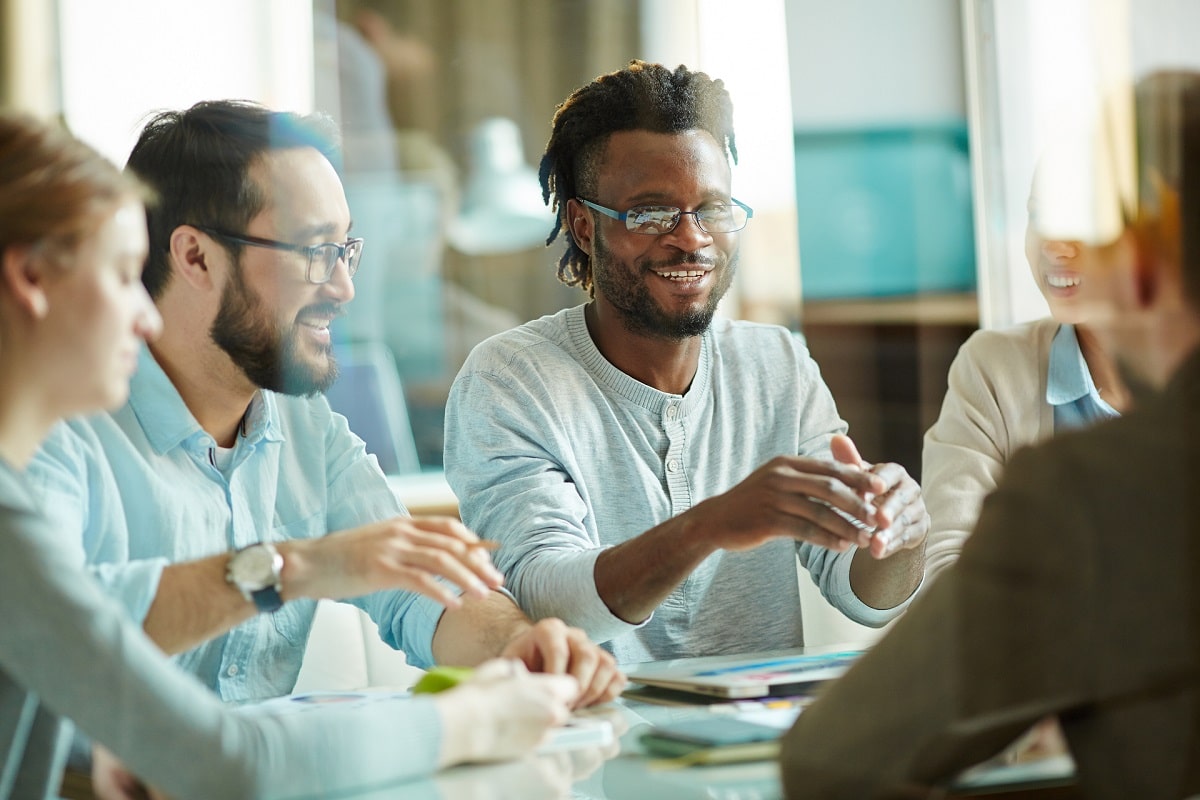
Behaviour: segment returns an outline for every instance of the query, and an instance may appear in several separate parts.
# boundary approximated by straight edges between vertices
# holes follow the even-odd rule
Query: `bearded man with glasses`
[[[376,462],[320,394],[337,377],[329,326],[352,299],[364,241],[350,236],[351,216],[338,174],[334,132],[327,118],[274,112],[249,102],[215,101],[157,115],[146,125],[129,159],[128,169],[155,194],[147,215],[150,253],[142,278],[164,321],[162,336],[142,352],[127,404],[116,412],[73,422],[50,437],[29,471],[58,530],[83,532],[81,554],[157,644],[226,700],[247,701],[287,694],[295,686],[318,598],[345,599],[370,613],[386,643],[405,651],[410,663],[470,665],[498,655],[521,659],[531,671],[569,673],[579,681],[578,706],[614,698],[624,684],[610,656],[556,619],[533,624],[500,589],[503,581],[476,537],[455,519],[408,517]]]
[[[736,271],[739,233],[753,218],[750,206],[732,196],[730,157],[737,158],[730,97],[721,82],[699,72],[636,61],[575,91],[558,109],[540,172],[544,198],[559,214],[548,244],[563,232],[567,248],[558,265],[559,280],[589,292],[591,301],[492,338],[474,349],[456,380],[447,406],[445,468],[465,522],[482,536],[502,542],[496,560],[521,606],[534,618],[560,617],[603,644],[623,663],[804,645],[797,580],[797,554],[830,603],[859,623],[880,626],[900,613],[921,583],[928,520],[918,484],[897,464],[868,464],[860,458],[803,342],[783,327],[713,319]]]

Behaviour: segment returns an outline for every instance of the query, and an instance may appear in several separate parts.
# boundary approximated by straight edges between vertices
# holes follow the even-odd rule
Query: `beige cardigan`
[[[995,489],[1005,464],[1018,449],[1050,437],[1054,430],[1053,406],[1046,401],[1050,345],[1061,323],[1048,318],[1002,330],[981,330],[973,334],[960,350],[949,371],[949,384],[939,418],[924,437],[922,483],[926,506],[933,522],[926,550],[926,582],[956,559],[978,516],[984,497]]]

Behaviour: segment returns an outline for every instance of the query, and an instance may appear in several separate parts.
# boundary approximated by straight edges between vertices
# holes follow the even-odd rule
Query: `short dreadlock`
[[[610,134],[621,131],[644,130],[659,133],[675,133],[690,130],[705,130],[726,148],[736,165],[737,153],[732,121],[732,101],[722,81],[680,65],[674,72],[662,65],[635,60],[624,69],[601,76],[577,90],[558,106],[552,122],[552,132],[538,170],[545,202],[556,212],[556,225],[545,242],[549,246],[562,231],[566,231],[567,247],[558,264],[558,277],[565,285],[577,285],[590,293],[594,293],[590,256],[580,249],[569,232],[566,201],[574,197],[595,195],[599,168]]]

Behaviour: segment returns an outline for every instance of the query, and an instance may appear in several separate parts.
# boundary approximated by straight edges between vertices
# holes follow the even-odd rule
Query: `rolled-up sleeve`
[[[877,609],[866,604],[854,593],[850,580],[850,567],[857,549],[853,547],[841,553],[807,543],[797,547],[801,563],[809,572],[824,597],[849,619],[859,624],[875,628],[881,627],[899,616],[921,591],[921,585],[901,603],[889,609]]]

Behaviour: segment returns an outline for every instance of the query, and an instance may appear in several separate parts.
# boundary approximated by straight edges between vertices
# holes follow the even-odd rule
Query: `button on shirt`
[[[1093,423],[1120,416],[1101,396],[1094,383],[1079,345],[1074,326],[1065,324],[1060,326],[1051,344],[1049,358],[1046,397],[1047,402],[1053,407],[1055,432],[1087,427]]]
[[[260,390],[247,412],[226,470],[217,469],[214,440],[197,424],[173,385],[148,351],[143,351],[127,405],[117,411],[57,426],[27,473],[63,539],[89,564],[106,589],[123,603],[135,620],[143,620],[154,597],[164,564],[203,558],[258,542],[310,538],[404,514],[376,461],[323,397],[298,398]],[[298,599],[273,614],[262,614],[178,658],[179,663],[228,700],[243,701],[286,694],[294,688],[315,610],[314,602]],[[354,600],[377,622],[383,641],[404,651],[410,662],[425,668],[432,664],[431,640],[443,608],[418,594],[389,590]]]

